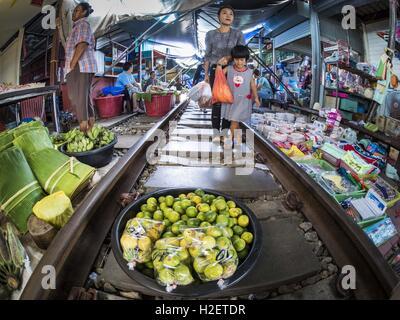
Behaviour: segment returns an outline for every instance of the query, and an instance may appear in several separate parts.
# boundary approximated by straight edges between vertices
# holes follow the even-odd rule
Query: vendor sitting
[[[124,87],[127,91],[132,102],[133,106],[133,112],[136,113],[144,113],[144,111],[143,110],[139,108],[139,105],[137,97],[137,93],[142,91],[140,84],[136,82],[136,81],[132,73],[133,72],[133,68],[132,63],[128,62],[126,62],[123,66],[123,72],[119,74],[116,82],[115,86],[120,87]]]
[[[148,87],[153,86],[158,87],[160,82],[159,81],[156,77],[156,75],[155,71],[152,71],[151,70],[149,79],[145,82],[144,91],[147,91]]]

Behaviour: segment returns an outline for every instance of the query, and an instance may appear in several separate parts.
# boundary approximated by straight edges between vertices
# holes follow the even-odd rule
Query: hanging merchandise
[[[223,103],[232,104],[234,99],[231,91],[227,82],[227,80],[222,69],[221,68],[217,68],[215,74],[215,78],[213,87],[212,92],[212,103],[214,104],[220,102],[218,103]]]

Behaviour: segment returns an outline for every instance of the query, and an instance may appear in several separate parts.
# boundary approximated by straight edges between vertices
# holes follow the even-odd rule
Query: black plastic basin
[[[123,257],[123,252],[120,243],[120,239],[125,228],[127,221],[133,218],[136,213],[140,212],[140,206],[145,203],[148,198],[153,197],[157,198],[161,196],[171,195],[175,197],[182,193],[186,194],[190,192],[194,192],[197,188],[177,188],[175,189],[164,189],[147,194],[131,204],[120,213],[115,222],[112,229],[112,250],[117,261],[120,266],[128,276],[137,282],[146,287],[161,295],[167,295],[179,297],[201,297],[221,290],[216,281],[214,281],[198,284],[193,284],[185,286],[179,286],[170,293],[167,292],[165,287],[158,284],[156,280],[149,277],[136,270],[128,270],[127,262]],[[251,248],[248,255],[245,260],[241,262],[233,276],[225,280],[224,284],[224,288],[228,288],[244,278],[251,270],[260,256],[262,241],[262,236],[261,225],[253,212],[245,205],[231,196],[213,190],[203,189],[206,193],[218,196],[223,196],[227,200],[235,201],[238,207],[242,209],[244,214],[248,214],[250,222],[248,228],[254,236]]]
[[[109,164],[112,160],[114,147],[117,142],[117,137],[115,137],[113,141],[109,144],[100,148],[84,152],[74,153],[76,152],[70,152],[72,153],[66,151],[66,144],[61,146],[61,151],[65,154],[71,157],[74,157],[81,162],[96,168],[100,168],[105,166]]]

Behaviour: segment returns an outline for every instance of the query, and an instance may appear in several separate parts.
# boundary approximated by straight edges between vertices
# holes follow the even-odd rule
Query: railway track
[[[137,143],[125,150],[123,155],[88,195],[82,200],[71,220],[58,234],[34,271],[22,295],[21,299],[65,299],[69,297],[73,288],[95,288],[101,292],[111,287],[126,292],[137,292],[147,297],[168,297],[168,295],[140,285],[126,276],[118,266],[110,249],[110,230],[121,209],[121,194],[133,192],[135,196],[165,187],[181,187],[206,188],[224,192],[240,198],[254,211],[262,224],[264,241],[260,258],[246,279],[228,289],[210,295],[205,298],[229,298],[234,297],[273,298],[277,295],[300,292],[324,282],[340,283],[340,272],[344,266],[354,266],[356,273],[356,289],[351,292],[356,299],[388,299],[398,282],[398,278],[378,250],[362,231],[345,216],[341,208],[308,176],[272,144],[247,125],[242,126],[254,133],[254,143],[249,135],[241,150],[233,150],[211,142],[210,114],[204,114],[185,101],[149,129]],[[42,268],[48,265],[54,266],[56,271],[56,289],[46,289],[41,286],[43,277]],[[168,132],[168,140],[152,164],[147,161],[154,142],[162,143],[162,132]],[[248,167],[252,167],[251,173],[243,174]],[[193,142],[200,134],[203,140]],[[177,121],[171,128],[171,121]]]

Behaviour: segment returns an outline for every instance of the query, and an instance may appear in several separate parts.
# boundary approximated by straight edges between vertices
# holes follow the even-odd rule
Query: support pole
[[[395,48],[395,40],[397,16],[397,11],[398,7],[397,0],[389,0],[389,33],[388,48],[394,50]]]
[[[274,74],[276,74],[276,57],[275,42],[275,38],[273,38],[271,39],[272,43],[272,66]],[[272,79],[270,80],[272,80],[275,85],[276,83],[275,79],[273,76]]]
[[[319,102],[320,88],[322,73],[321,39],[320,32],[320,24],[318,14],[314,9],[313,4],[310,7],[311,12],[310,13],[310,28],[311,32],[312,52],[312,83],[311,94],[310,107],[312,108],[315,102]]]
[[[144,44],[140,43],[139,48],[139,82],[142,86],[142,77],[143,79],[142,74],[142,51],[143,45]]]

